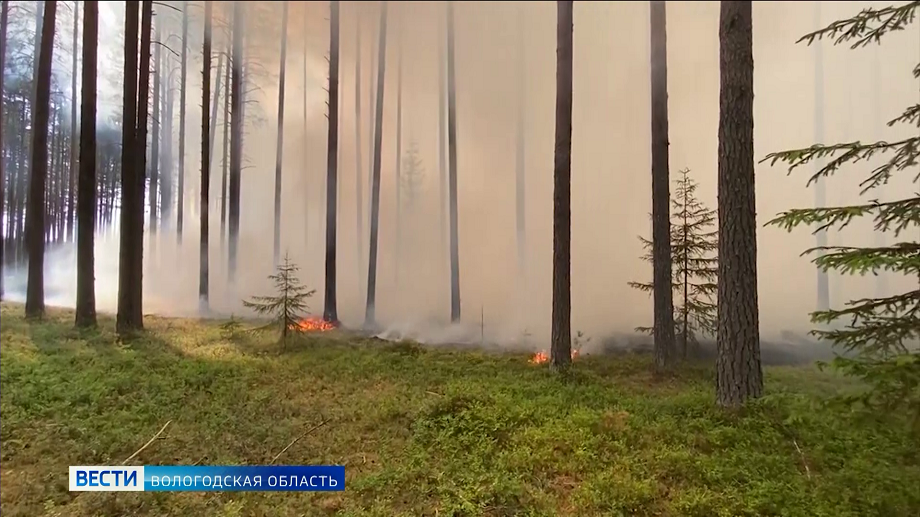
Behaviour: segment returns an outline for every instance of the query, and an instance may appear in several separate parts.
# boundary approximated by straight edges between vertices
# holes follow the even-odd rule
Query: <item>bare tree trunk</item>
[[[371,218],[366,301],[366,310],[364,326],[369,329],[374,328],[376,324],[375,313],[376,278],[378,246],[380,185],[380,174],[382,158],[382,132],[386,53],[387,19],[388,1],[384,0],[381,4],[378,47],[378,62],[376,94],[374,147],[374,163],[371,197]]]
[[[401,168],[402,160],[402,92],[403,62],[401,32],[397,32],[398,61],[397,70],[397,104],[396,137],[396,239],[394,269],[394,273],[396,285],[399,286],[399,274],[401,254],[402,238],[402,172]]]
[[[188,1],[182,1],[182,26],[181,51],[180,92],[179,137],[178,156],[177,205],[177,239],[181,245],[184,221],[185,165],[186,150],[185,152],[186,114],[187,55],[188,41]]]
[[[159,21],[155,27],[154,38],[156,45],[154,53],[154,62],[152,74],[153,82],[152,102],[153,106],[152,123],[150,180],[148,189],[151,244],[155,242],[154,238],[158,228],[158,210],[159,154],[160,148],[159,144],[160,134],[160,77],[162,58],[162,45],[160,39]]]
[[[339,14],[340,6],[338,0],[331,0],[330,5],[330,39],[329,82],[329,117],[327,147],[326,217],[325,256],[324,320],[333,324],[338,324],[336,291],[336,206],[338,135],[338,110],[339,56]]]
[[[164,100],[162,132],[162,161],[160,175],[161,190],[160,213],[161,226],[165,229],[171,225],[170,221],[173,215],[173,174],[172,169],[174,156],[173,152],[174,98],[175,88],[171,85],[172,60],[169,54],[166,54],[163,78],[164,84]]]
[[[78,57],[79,11],[79,2],[74,0],[73,11],[72,67],[71,74],[71,137],[69,152],[70,158],[68,176],[68,191],[66,225],[66,240],[73,241],[74,219],[74,201],[75,181],[77,174],[78,132],[77,91]]]
[[[573,1],[557,1],[557,41],[555,137],[554,165],[553,270],[552,321],[550,364],[552,369],[565,370],[571,365],[571,153],[573,86]]]
[[[200,194],[201,198],[200,223],[199,270],[199,311],[205,314],[209,308],[209,210],[210,160],[210,119],[204,110],[210,103],[211,60],[212,34],[212,4],[209,0],[205,0],[205,19],[203,48],[202,87],[201,143],[201,181]]]
[[[280,62],[279,81],[277,137],[275,173],[274,206],[274,240],[273,253],[274,265],[278,265],[280,260],[281,234],[281,205],[282,183],[284,112],[285,71],[287,48],[287,34],[289,5],[286,0],[283,2]]]
[[[451,318],[451,322],[460,322],[461,314],[458,227],[457,157],[456,85],[455,72],[455,59],[454,54],[455,40],[454,17],[454,1],[448,1],[447,6],[447,39],[448,123],[449,167],[448,188],[449,199],[450,251]]]
[[[209,149],[209,155],[212,159],[212,167],[213,163],[215,138],[217,130],[217,120],[219,108],[219,101],[221,94],[221,89],[227,87],[222,85],[222,76],[225,57],[224,53],[219,53],[217,68],[215,75],[215,83],[214,91],[211,102],[210,120]],[[212,171],[208,171],[210,176]]]
[[[748,399],[761,397],[763,389],[760,348],[757,279],[756,213],[754,176],[752,6],[751,1],[722,1],[721,5],[720,26],[720,115],[718,157],[718,292],[717,372],[716,395],[718,404],[724,407],[738,407]]]
[[[668,121],[667,46],[666,9],[664,0],[652,0],[650,4],[651,131],[652,189],[652,234],[654,321],[653,325],[655,362],[656,370],[662,371],[673,366],[675,356],[673,308],[673,285],[670,240],[670,199]]]
[[[364,218],[363,207],[364,203],[363,182],[362,148],[361,131],[361,28],[361,20],[359,16],[356,29],[355,86],[355,141],[356,167],[355,171],[356,185],[356,251],[359,287],[362,282],[364,275],[363,269],[365,261],[363,250],[364,234]]]
[[[237,263],[237,252],[239,228],[242,146],[242,119],[243,115],[242,90],[242,49],[243,34],[242,3],[236,1],[233,8],[232,61],[231,98],[232,107],[231,115],[230,177],[229,182],[229,238],[228,261],[228,279],[231,284],[235,282]]]
[[[229,61],[229,56],[230,48],[226,49],[228,56],[228,63],[224,73],[227,92],[225,92],[224,99],[223,139],[222,148],[222,166],[220,204],[221,205],[220,220],[220,241],[221,249],[223,249],[226,233],[227,198],[228,188],[229,146],[229,132],[231,116],[230,111],[230,102],[231,98],[230,91],[230,82],[231,64]]]
[[[814,105],[815,143],[824,144],[824,123],[825,119],[824,110],[824,70],[823,45],[814,45],[815,51],[814,80],[815,80]],[[828,273],[816,266],[817,282],[817,289],[816,310],[825,311],[829,309],[830,302]],[[826,178],[818,175],[815,184],[815,208],[821,208],[826,207]],[[820,248],[828,246],[827,230],[821,229],[816,232],[816,246]],[[814,19],[815,27],[821,27],[821,2],[817,0],[814,4]],[[817,173],[825,167],[825,158],[814,159],[814,172]],[[823,255],[823,252],[819,251],[819,255]]]
[[[365,221],[369,228],[371,221],[371,194],[373,179],[373,166],[374,144],[375,140],[374,131],[374,126],[375,122],[372,114],[368,119],[368,165],[366,183],[368,193],[366,203],[367,213]],[[372,21],[370,25],[372,32],[370,39],[370,58],[371,58],[368,82],[368,109],[373,111],[375,104],[375,86],[373,82],[376,72],[378,66],[377,61],[377,55],[378,51],[374,36],[377,36],[375,29],[375,25]],[[363,287],[366,287],[366,275],[364,271],[361,271],[359,276]],[[363,246],[364,242],[362,240],[362,257],[364,256],[363,251]]]
[[[97,67],[98,28],[98,2],[94,0],[84,1],[82,82],[81,95],[79,181],[78,189],[77,262],[77,287],[75,325],[79,327],[95,327],[97,323],[96,316],[94,262],[95,230],[97,202],[96,143]]]
[[[2,151],[6,147],[4,139],[4,125],[6,118],[5,104],[3,102],[5,95],[4,75],[6,61],[7,45],[7,38],[9,19],[9,4],[8,0],[3,0],[0,4],[0,219],[5,212],[4,209],[6,177],[5,170],[5,162]],[[0,300],[3,296],[3,286],[2,279],[5,254],[6,238],[0,230]],[[7,222],[6,229],[8,230],[11,225]],[[13,189],[13,182],[11,181],[11,192]]]
[[[26,226],[28,234],[28,258],[29,262],[25,311],[26,316],[30,318],[41,318],[45,313],[43,269],[44,265],[45,243],[44,237],[46,208],[45,203],[45,193],[48,170],[48,133],[56,6],[56,1],[52,0],[44,3],[40,50],[38,58],[38,73],[36,77],[36,94],[34,108],[34,124],[32,134],[32,163],[28,204],[26,215]]]

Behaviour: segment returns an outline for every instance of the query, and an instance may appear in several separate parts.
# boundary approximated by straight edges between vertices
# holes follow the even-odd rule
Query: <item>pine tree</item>
[[[276,326],[280,327],[282,342],[285,342],[291,330],[297,329],[305,311],[309,308],[306,303],[307,299],[314,294],[316,290],[309,290],[301,284],[296,274],[299,269],[290,259],[287,253],[282,262],[276,268],[276,273],[267,277],[274,282],[276,295],[272,296],[257,296],[248,301],[243,301],[244,306],[253,310],[259,314],[272,316],[272,321],[260,329],[265,330]]]
[[[866,247],[846,246],[823,246],[806,250],[805,254],[817,254],[813,261],[823,271],[835,270],[843,274],[897,272],[905,275],[904,292],[893,296],[856,299],[848,302],[845,308],[816,311],[810,315],[814,323],[824,326],[841,319],[847,323],[836,328],[813,330],[812,334],[828,341],[849,354],[834,359],[833,364],[844,372],[864,380],[871,389],[849,400],[889,413],[906,409],[912,417],[915,426],[920,426],[920,349],[916,346],[920,332],[920,292],[917,281],[920,270],[920,193],[915,192],[900,199],[888,200],[870,199],[861,204],[810,209],[793,209],[782,213],[768,223],[790,230],[801,225],[816,226],[818,231],[836,227],[841,228],[862,217],[871,217],[876,232],[889,232],[898,242],[885,246]],[[892,142],[857,142],[817,146],[769,154],[763,161],[788,163],[790,171],[811,162],[830,156],[830,161],[808,179],[808,185],[835,173],[847,163],[859,164],[878,154],[891,156],[884,164],[873,167],[861,185],[863,196],[887,183],[895,174],[906,173],[909,167],[917,167],[920,153],[920,135]],[[864,9],[852,18],[835,22],[800,39],[808,44],[827,37],[836,44],[849,43],[853,49],[877,42],[888,32],[902,30],[914,21],[920,1],[878,9]],[[914,104],[888,123],[889,128],[902,123],[920,129],[920,104]],[[920,80],[920,64],[913,69],[913,77]],[[920,180],[920,175],[914,175],[913,184]]]
[[[714,227],[716,219],[716,211],[707,207],[695,195],[698,184],[689,176],[689,169],[680,170],[680,177],[675,182],[675,195],[672,200],[671,227],[672,285],[676,303],[674,309],[675,333],[679,340],[683,359],[687,358],[688,345],[697,346],[699,335],[715,336],[717,319],[716,309],[718,232]],[[639,237],[646,252],[641,259],[652,263],[652,241]],[[653,283],[629,282],[630,286],[650,294],[653,290]],[[636,331],[653,334],[653,327],[637,327]]]

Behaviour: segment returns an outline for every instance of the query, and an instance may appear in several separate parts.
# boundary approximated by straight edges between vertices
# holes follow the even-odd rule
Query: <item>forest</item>
[[[0,507],[5,515],[758,515],[911,516],[920,514],[920,142],[920,3],[802,2],[789,13],[755,2],[482,2],[2,1],[0,16],[0,307],[2,314]],[[68,465],[231,465],[308,464],[345,465],[344,492],[119,494],[68,492]]]

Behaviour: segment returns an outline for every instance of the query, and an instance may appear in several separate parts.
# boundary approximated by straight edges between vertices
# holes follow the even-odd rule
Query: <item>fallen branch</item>
[[[285,452],[301,439],[328,423],[328,420],[324,419],[318,424],[309,429],[299,436],[293,440],[276,455],[274,457],[269,464],[274,464],[277,459]]]
[[[793,443],[801,458],[806,474],[807,478],[809,479],[811,478],[810,471],[808,464],[802,451],[798,445],[795,439],[793,439]]]
[[[133,459],[155,441],[165,430],[171,422],[171,420],[166,422],[162,428],[146,443],[121,463],[122,466],[126,464]]]

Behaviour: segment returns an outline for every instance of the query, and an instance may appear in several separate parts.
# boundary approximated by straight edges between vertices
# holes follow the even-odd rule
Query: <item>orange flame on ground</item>
[[[306,332],[309,331],[327,331],[335,329],[335,325],[325,321],[319,317],[310,317],[299,320],[297,327],[297,330]]]
[[[532,358],[528,361],[532,364],[543,364],[548,362],[550,358],[549,354],[545,352],[541,351],[534,354]],[[573,360],[579,355],[579,351],[574,348],[571,352],[571,357]]]

